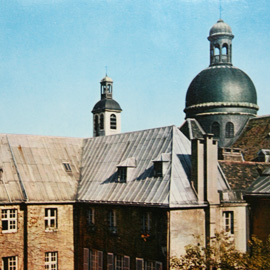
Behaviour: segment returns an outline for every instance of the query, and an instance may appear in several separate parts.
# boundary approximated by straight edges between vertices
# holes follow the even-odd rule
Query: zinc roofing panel
[[[85,201],[112,202],[125,203],[156,204],[166,206],[170,206],[170,197],[173,196],[178,204],[194,204],[196,197],[193,191],[186,186],[189,186],[189,175],[187,175],[187,168],[181,170],[176,179],[177,191],[173,191],[171,187],[172,175],[170,167],[163,177],[154,177],[153,170],[153,160],[159,155],[163,153],[169,153],[172,155],[174,151],[181,151],[177,154],[190,154],[190,142],[175,126],[167,127],[128,133],[125,133],[103,137],[90,138],[84,141],[84,148],[82,158],[82,174],[78,192],[78,200]],[[129,158],[136,158],[137,167],[131,169],[131,180],[124,183],[117,182],[117,164]],[[176,164],[173,166],[188,167],[188,164],[182,164],[179,159],[175,159]],[[173,136],[177,136],[178,144],[182,147],[173,147]],[[189,156],[186,161],[190,163]],[[172,167],[172,161],[169,166]],[[186,183],[177,183],[182,181]],[[187,195],[187,192],[192,194]]]
[[[17,188],[15,186],[9,193],[9,197],[14,198],[20,193],[20,201],[26,200],[29,202],[44,202],[71,201],[76,199],[76,195],[80,172],[80,163],[83,139],[74,138],[39,136],[25,135],[10,135],[2,134],[0,137],[0,150],[1,158],[7,160],[4,164],[4,180],[16,182]],[[66,172],[62,162],[69,162],[73,172]],[[22,196],[22,189],[25,189],[26,197]],[[10,187],[6,183],[5,187]],[[5,198],[1,198],[2,203]]]

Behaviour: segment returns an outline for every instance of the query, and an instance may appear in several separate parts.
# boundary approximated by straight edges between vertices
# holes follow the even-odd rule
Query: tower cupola
[[[121,132],[121,112],[122,110],[119,104],[113,98],[113,80],[106,75],[100,82],[100,86],[101,98],[95,105],[92,111],[93,115],[93,137],[102,136],[116,134]]]
[[[240,135],[247,122],[250,118],[255,117],[259,108],[257,104],[257,95],[255,87],[252,81],[247,74],[232,65],[232,40],[234,37],[230,26],[220,19],[211,27],[208,38],[210,45],[210,66],[203,70],[194,78],[189,86],[186,96],[186,106],[185,108],[186,118],[195,118],[200,124],[206,133],[213,133],[215,138],[219,140],[219,147],[230,146]]]
[[[216,24],[212,26],[210,30],[208,39],[210,42],[210,66],[213,65],[222,65],[227,64],[231,65],[232,63],[232,38],[233,40],[234,36],[232,33],[231,27],[227,24],[221,19],[219,19]]]

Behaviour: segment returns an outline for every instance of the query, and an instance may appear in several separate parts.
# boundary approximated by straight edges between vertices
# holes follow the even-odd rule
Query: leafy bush
[[[198,245],[189,245],[185,247],[186,251],[185,255],[178,257],[171,257],[171,268],[177,270],[183,269],[184,270],[255,270],[270,270],[270,236],[265,243],[253,235],[249,243],[249,249],[247,253],[242,253],[236,250],[233,238],[226,233],[216,233],[214,237],[210,239],[206,247],[202,247],[199,237],[195,237],[198,241]]]

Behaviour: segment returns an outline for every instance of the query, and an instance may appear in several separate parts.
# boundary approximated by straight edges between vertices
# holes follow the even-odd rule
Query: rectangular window
[[[52,270],[57,270],[58,268],[58,256],[57,252],[46,252],[45,255],[45,269]]]
[[[163,162],[159,161],[155,161],[154,164],[154,177],[162,177],[163,175]]]
[[[233,211],[224,211],[223,214],[224,230],[226,232],[231,233],[229,234],[234,234],[234,220]]]
[[[153,261],[145,261],[145,270],[155,270],[155,262]]]
[[[57,229],[57,209],[55,208],[46,208],[45,211],[45,218],[44,216],[45,222],[45,230],[49,231]]]
[[[17,209],[2,209],[1,216],[2,228],[2,232],[5,233],[16,232],[17,230]]]
[[[114,234],[118,233],[117,232],[117,228],[116,215],[116,211],[114,210],[110,210],[108,213],[108,221],[109,231]]]
[[[94,250],[90,250],[90,270],[102,270],[103,268],[103,253],[102,251]]]
[[[13,256],[11,257],[3,257],[2,260],[2,264],[3,270],[15,270],[19,269],[17,267],[17,256]]]
[[[136,270],[144,270],[144,260],[141,258],[136,258]]]
[[[63,165],[65,169],[66,172],[71,172],[71,170],[72,172],[71,167],[69,163],[63,163]]]
[[[95,224],[95,209],[93,208],[89,208],[88,213],[88,223],[91,227],[92,226]]]
[[[142,223],[142,232],[148,234],[150,233],[151,227],[151,213],[148,212],[143,214]]]
[[[118,182],[126,182],[127,180],[127,167],[118,167]]]

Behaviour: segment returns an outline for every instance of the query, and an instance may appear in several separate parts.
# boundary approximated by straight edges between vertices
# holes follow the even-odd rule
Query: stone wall
[[[58,256],[58,270],[74,270],[74,251],[73,228],[73,205],[28,205],[27,223],[28,225],[27,229],[28,239],[28,269],[44,269],[45,259],[45,252],[57,252]],[[53,208],[57,209],[57,228],[46,231],[44,218],[45,214],[45,208]]]

